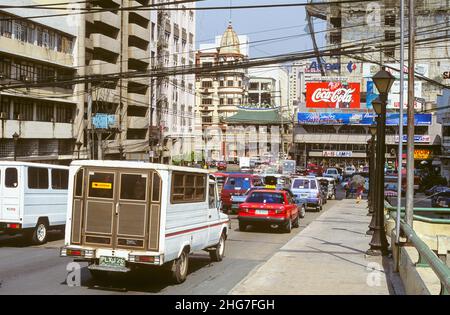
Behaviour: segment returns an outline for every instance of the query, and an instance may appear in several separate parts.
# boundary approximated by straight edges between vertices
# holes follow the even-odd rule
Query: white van
[[[171,271],[172,276],[176,283],[181,283],[186,279],[188,268],[188,256],[192,251],[206,250],[213,261],[222,261],[225,243],[229,229],[229,217],[220,211],[220,203],[215,179],[207,170],[139,162],[115,161],[75,161],[71,164],[69,179],[69,197],[65,245],[61,250],[61,256],[73,257],[78,261],[88,261],[88,268],[93,276],[103,276],[107,272],[128,272],[141,267],[162,266]]]
[[[7,234],[11,235],[22,234],[36,244],[44,244],[47,240],[47,231],[50,229],[63,229],[65,225],[66,219],[68,188],[68,180],[69,168],[65,166],[52,165],[35,163],[0,161],[0,234]]]

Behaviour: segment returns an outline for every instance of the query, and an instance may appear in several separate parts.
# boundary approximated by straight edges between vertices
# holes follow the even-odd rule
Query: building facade
[[[309,18],[327,21],[325,51],[330,52],[357,46],[365,50],[361,53],[338,54],[319,60],[312,60],[305,70],[317,72],[320,77],[315,83],[326,82],[332,85],[340,84],[344,86],[356,83],[359,87],[358,99],[359,105],[351,108],[320,108],[311,103],[311,99],[305,99],[304,107],[299,110],[305,114],[335,113],[342,112],[357,115],[374,112],[370,103],[376,96],[371,78],[383,65],[398,79],[400,54],[399,43],[399,9],[398,1],[384,0],[374,10],[366,3],[345,4],[341,3],[325,6],[310,4],[307,10]],[[448,59],[449,42],[430,45],[436,37],[443,36],[448,28],[447,13],[445,4],[431,4],[426,1],[416,1],[417,25],[416,72],[432,80],[421,80],[417,77],[415,85],[416,114],[428,113],[432,116],[428,124],[415,126],[416,165],[419,166],[424,161],[431,165],[434,157],[439,156],[441,148],[441,129],[437,121],[435,112],[437,97],[442,94],[442,87],[433,80],[441,82],[445,65],[441,60]],[[359,125],[338,123],[332,126],[317,126],[304,124],[299,121],[295,137],[297,158],[305,162],[309,157],[326,162],[330,159],[329,155],[338,154],[334,159],[343,163],[363,163],[367,158],[363,149],[370,137],[367,127]],[[398,154],[398,127],[390,126],[386,131],[387,158],[392,164]],[[392,88],[388,98],[387,113],[398,114],[400,104],[399,100],[401,89],[397,81]],[[351,154],[355,162],[348,158]],[[323,88],[323,84],[314,89]],[[405,26],[409,24],[406,18]],[[303,93],[307,94],[306,88]]]
[[[75,86],[71,82],[76,72],[76,54],[74,47],[76,40],[76,35],[67,23],[66,18],[57,18],[41,19],[37,22],[23,17],[30,13],[25,10],[11,9],[0,10],[0,88],[0,116],[2,127],[0,131],[0,159],[12,159],[16,156],[20,160],[60,164],[69,164],[73,157],[77,135],[74,125],[77,109],[77,101],[74,95]],[[60,84],[56,86],[26,86],[37,83],[67,81],[67,84]],[[44,10],[41,14],[50,13]]]
[[[191,10],[173,11],[166,10],[171,6],[159,5],[166,1],[132,0],[119,1],[113,0],[106,0],[90,4],[84,4],[86,9],[94,10],[117,7],[118,11],[108,11],[81,15],[78,21],[78,33],[79,75],[100,76],[102,80],[93,80],[91,84],[78,87],[84,94],[79,100],[82,110],[76,123],[80,125],[81,141],[87,157],[92,158],[141,160],[168,163],[179,154],[181,144],[193,126],[194,98],[194,76],[169,76],[157,79],[149,75],[131,78],[122,74],[145,73],[153,70],[160,71],[170,67],[192,66],[194,62],[195,13]],[[122,7],[152,6],[157,5],[154,10],[118,10]],[[103,118],[108,116],[108,123]]]
[[[225,119],[233,115],[237,112],[237,107],[243,105],[247,102],[248,92],[248,77],[247,70],[243,69],[232,69],[234,70],[219,71],[198,75],[196,78],[196,110],[197,114],[201,120],[202,130],[208,127],[221,125],[221,120]],[[247,41],[246,37],[239,37],[234,30],[230,23],[223,35],[217,39],[215,44],[201,45],[196,57],[196,66],[204,68],[215,66],[228,64],[242,61],[248,58],[248,54]]]

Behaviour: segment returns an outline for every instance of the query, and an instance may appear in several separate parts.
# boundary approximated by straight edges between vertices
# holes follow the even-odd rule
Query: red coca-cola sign
[[[313,108],[360,108],[360,84],[358,83],[325,82],[314,82],[310,83],[306,83],[306,107]]]

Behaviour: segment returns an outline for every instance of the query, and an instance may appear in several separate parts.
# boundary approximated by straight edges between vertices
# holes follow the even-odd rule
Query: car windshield
[[[316,184],[315,180],[303,179],[295,179],[293,184],[292,187],[294,189],[316,189]]]
[[[255,203],[276,204],[283,204],[284,202],[284,198],[283,194],[279,193],[267,192],[252,192],[248,197],[246,200],[247,203]]]
[[[232,190],[235,189],[240,189],[238,190],[246,189],[250,188],[250,178],[246,177],[228,177],[224,186],[224,189]]]
[[[326,171],[328,172],[326,173],[331,174],[337,174],[337,170],[331,169],[330,169]]]

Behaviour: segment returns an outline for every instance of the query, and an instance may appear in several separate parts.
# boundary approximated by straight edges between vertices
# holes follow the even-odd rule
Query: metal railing
[[[419,260],[417,265],[425,266],[429,266],[437,276],[441,283],[441,295],[450,295],[450,269],[428,246],[404,220],[400,220],[400,225],[405,237],[412,243],[419,254]],[[413,220],[429,223],[440,224],[450,224],[450,219],[434,218],[413,214]],[[450,214],[450,209],[446,208],[414,208],[414,212],[439,213]],[[396,219],[397,208],[391,206],[386,203],[385,208],[388,210],[390,218]],[[405,208],[401,208],[401,216],[404,217]]]
[[[420,238],[411,227],[402,220],[401,220],[400,224],[403,231],[408,240],[413,244],[415,248],[418,252],[421,258],[428,263],[428,264],[439,279],[441,283],[441,295],[449,295],[450,289],[450,268],[442,261],[439,258]]]

